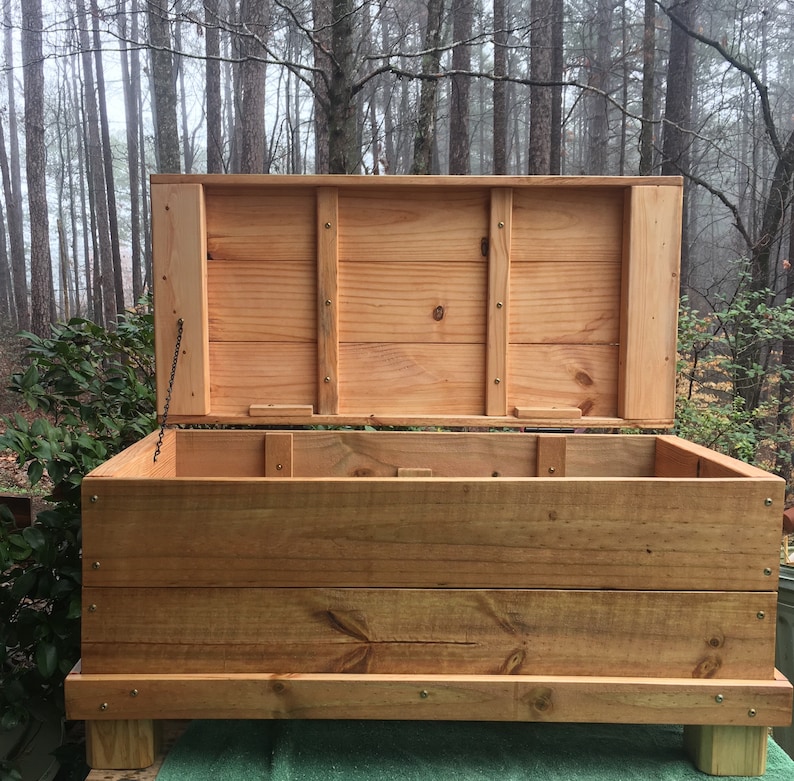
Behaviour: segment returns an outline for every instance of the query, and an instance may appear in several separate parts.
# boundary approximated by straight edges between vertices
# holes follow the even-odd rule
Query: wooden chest
[[[681,192],[679,179],[155,176],[151,185],[159,406],[169,425],[111,460],[84,480],[84,592],[82,666],[67,679],[68,716],[88,720],[89,762],[96,767],[136,767],[152,762],[156,720],[176,718],[338,718],[521,720],[683,724],[696,765],[711,774],[763,773],[767,727],[790,722],[791,686],[773,668],[783,480],[670,435],[584,433],[622,428],[665,430],[673,422]]]

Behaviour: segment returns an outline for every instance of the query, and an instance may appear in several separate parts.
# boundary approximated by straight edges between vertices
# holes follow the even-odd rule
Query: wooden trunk
[[[156,720],[175,718],[326,718],[459,719],[684,723],[695,762],[708,773],[763,773],[766,727],[790,722],[792,687],[773,668],[783,480],[668,434],[584,433],[622,428],[665,430],[673,420],[681,183],[679,179],[155,176],[151,182],[159,404],[169,426],[113,458],[83,481],[84,594],[82,664],[67,680],[68,716],[90,721],[96,767],[150,762]]]

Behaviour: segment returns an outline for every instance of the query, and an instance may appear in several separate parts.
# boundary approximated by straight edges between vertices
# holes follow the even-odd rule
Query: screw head
[[[331,228],[331,224],[330,222],[326,222],[324,225],[325,229],[329,229]]]
[[[90,502],[92,503],[96,503],[98,500],[98,496],[96,495],[92,495],[90,498]]]
[[[108,708],[109,707],[107,702],[103,702],[99,707],[99,710],[102,711],[106,711]]]
[[[501,379],[497,377],[497,378],[494,379],[494,384],[498,385],[499,384],[501,383]]]
[[[751,718],[756,716],[758,714],[757,713],[756,709],[752,708],[748,710],[748,716],[751,717]]]
[[[499,309],[503,308],[504,304],[500,301],[496,303],[496,308]]]
[[[429,696],[429,694],[427,690],[422,690],[420,693],[420,697],[424,699],[428,698]]]
[[[499,221],[498,223],[498,227],[499,229],[503,229],[505,225],[506,224],[502,221]]]
[[[556,472],[556,468],[552,466],[551,465],[548,469],[548,473],[551,474],[557,473]]]
[[[772,572],[772,569],[768,567],[764,569],[764,575],[767,576],[771,576]]]
[[[138,690],[136,689],[132,689],[130,692],[130,696],[133,697],[133,698],[138,696]]]
[[[330,307],[332,303],[333,302],[329,299],[326,299],[325,302],[325,306]]]
[[[277,464],[276,467],[277,470],[280,471],[283,469],[283,465],[281,464]]]
[[[326,376],[324,379],[325,384],[326,383],[330,383],[331,381],[331,380],[330,376]]]
[[[99,561],[94,561],[92,564],[92,568],[95,570],[97,570],[100,568],[101,564]]]
[[[770,507],[768,506],[772,506],[773,502],[773,499],[768,497],[764,501],[765,506]]]
[[[90,604],[88,608],[89,612],[95,612],[97,609],[97,605],[95,604]]]
[[[718,703],[722,703],[724,700],[724,696],[721,694],[717,694],[715,697],[715,701]]]
[[[765,617],[765,612],[763,611],[758,611],[757,616],[757,617],[759,620],[763,620]]]

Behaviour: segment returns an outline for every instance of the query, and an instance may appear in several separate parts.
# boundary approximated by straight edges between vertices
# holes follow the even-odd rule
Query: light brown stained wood
[[[292,477],[293,471],[293,438],[291,433],[285,432],[267,432],[265,436],[265,477],[280,477],[285,478]]]
[[[538,419],[543,418],[550,421],[557,420],[567,421],[570,420],[580,420],[582,416],[582,410],[578,408],[560,407],[515,407],[513,413],[516,418],[525,419]]]
[[[91,471],[94,477],[176,477],[176,429],[166,428],[163,434],[162,446],[156,464],[153,459],[158,439],[160,435],[158,431],[153,432]]]
[[[137,768],[147,767],[155,761],[159,748],[159,723],[149,719],[87,720],[85,725],[86,733],[86,760],[89,767],[114,769]],[[95,705],[93,716],[99,712],[99,707]]]
[[[213,412],[218,414],[231,413],[248,418],[250,404],[314,405],[316,401],[316,380],[317,352],[315,343],[251,343],[218,342],[210,344],[210,358],[212,369]]]
[[[705,477],[709,478],[730,477],[745,477],[755,479],[767,480],[778,485],[771,485],[770,490],[783,488],[782,479],[751,465],[675,436],[658,436],[656,442],[656,474],[660,477]]]
[[[85,781],[156,781],[159,772],[165,758],[178,739],[183,735],[189,724],[189,720],[169,720],[162,723],[161,731],[160,748],[153,764],[143,768],[136,769],[128,768],[116,770],[105,768],[98,768],[91,771]],[[159,723],[155,722],[155,730]]]
[[[773,680],[776,593],[507,590],[403,589],[307,589],[88,588],[83,599],[95,609],[84,614],[82,630],[82,669],[84,673],[222,672],[333,673],[603,675]],[[757,620],[759,610],[769,615],[769,620]]]
[[[171,392],[170,413],[201,416],[209,412],[210,402],[205,215],[203,189],[197,184],[152,186],[152,253],[157,258],[156,271],[153,276],[154,295],[158,302],[158,325],[155,331],[155,346],[158,413],[162,415],[167,394],[178,335],[178,320],[184,321],[174,385]]]
[[[512,260],[519,263],[523,261],[571,262],[580,267],[590,262],[607,261],[613,263],[620,263],[623,234],[623,192],[605,189],[591,188],[574,191],[532,187],[514,189],[513,204],[513,243]],[[578,286],[579,273],[572,279],[559,279],[559,291]]]
[[[624,255],[622,287],[621,340],[618,413],[624,417],[658,418],[673,415],[676,363],[682,195],[678,187],[632,187],[626,198]]]
[[[537,476],[542,477],[566,477],[566,448],[568,437],[564,435],[549,435],[538,435],[537,446]]]
[[[232,187],[230,179],[206,188],[207,220],[207,249],[212,260],[275,261],[314,261],[316,256],[315,211],[315,192],[308,179],[304,179],[302,186],[286,188],[276,186],[276,181],[263,181],[264,186],[243,188]]]
[[[245,261],[209,261],[208,266],[209,335],[211,341],[255,342],[260,341],[293,342],[313,342],[317,340],[316,286],[315,263],[308,261],[277,261],[269,262]]]
[[[488,321],[486,359],[487,365],[485,378],[486,414],[499,416],[507,414],[508,382],[508,330],[511,305],[510,296],[510,263],[512,224],[512,189],[493,189],[491,195],[489,229],[488,274]]]
[[[339,242],[340,261],[472,261],[487,262],[482,250],[482,241],[488,234],[488,190],[475,187],[453,188],[438,190],[417,187],[393,191],[386,187],[383,191],[340,189],[339,204],[340,233]]]
[[[773,725],[785,723],[791,714],[791,684],[775,681],[605,677],[524,676],[383,676],[350,673],[325,675],[128,675],[80,675],[66,680],[70,718],[93,717],[97,701],[107,701],[112,709],[125,715],[156,715],[161,718],[264,718],[460,720],[622,723],[678,723],[683,719],[690,723],[755,725],[756,719]],[[749,708],[757,709],[757,719],[748,717]],[[140,691],[136,699],[129,696],[131,687]],[[716,694],[723,694],[723,704],[715,701]]]
[[[442,415],[447,414],[482,414],[484,410],[484,387],[483,378],[485,350],[483,345],[469,344],[345,344],[340,345],[339,359],[341,382],[340,410],[342,414],[364,411],[374,414]]]
[[[436,477],[530,477],[536,475],[536,435],[505,432],[491,433],[427,432],[293,431],[294,475],[298,477],[393,477],[401,466],[423,464],[432,469]],[[264,433],[253,431],[180,430],[175,432],[178,442],[176,475],[180,477],[259,477],[265,472],[262,458]],[[573,477],[653,477],[655,462],[655,438],[651,436],[576,435],[567,437],[567,475]],[[112,460],[104,473],[113,474]]]
[[[317,413],[322,414],[336,414],[339,407],[339,312],[340,306],[338,240],[340,228],[338,210],[338,188],[318,188],[317,195],[317,308]]]
[[[340,341],[345,342],[396,342],[485,343],[485,306],[487,267],[481,262],[362,262],[342,263],[340,267]]]
[[[432,469],[419,467],[399,467],[397,470],[397,477],[402,478],[429,477],[433,477]]]
[[[620,263],[609,262],[556,262],[512,262],[511,267],[510,295],[511,303],[509,339],[511,343],[536,343],[617,344],[619,340]]]
[[[696,767],[702,772],[715,776],[760,776],[765,773],[768,743],[768,730],[766,726],[708,725],[691,725],[684,728],[684,741],[686,750]]]
[[[772,588],[764,569],[777,569],[780,532],[780,508],[766,507],[768,481],[636,478],[507,478],[361,479],[241,479],[109,480],[85,478],[85,490],[98,499],[84,509],[83,561],[100,563],[100,569],[85,566],[84,581],[89,586],[175,585],[520,588],[581,588],[765,590]]]
[[[606,345],[533,345],[515,344],[511,346],[509,369],[509,389],[508,408],[539,407],[578,407],[583,417],[580,425],[587,425],[587,418],[593,416],[611,416],[617,412],[617,395],[618,347]]]

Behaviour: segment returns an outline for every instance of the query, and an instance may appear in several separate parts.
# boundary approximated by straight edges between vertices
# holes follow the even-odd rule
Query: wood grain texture
[[[781,509],[764,505],[770,489],[767,481],[639,478],[441,478],[427,479],[359,478],[228,479],[109,480],[86,478],[85,490],[98,499],[83,510],[84,581],[88,586],[162,585],[537,588],[587,588],[749,590],[770,590],[766,569],[777,571]],[[99,570],[87,563],[100,561]]]
[[[150,719],[130,719],[94,720],[88,719],[86,723],[86,761],[90,768],[122,769],[129,768],[143,768],[153,764],[159,750],[159,723]],[[95,713],[101,712],[99,706],[95,706]]]
[[[400,262],[374,261],[370,262],[342,263],[340,269],[340,341],[357,343],[382,342],[485,343],[485,295],[487,268],[482,262]]]
[[[595,187],[574,191],[538,187],[514,188],[513,261],[519,263],[524,261],[573,262],[579,267],[591,262],[606,261],[616,264],[620,262],[623,236],[623,192]],[[558,280],[561,289],[577,285],[579,274],[572,278]]]
[[[482,239],[488,235],[488,191],[477,187],[451,188],[438,191],[420,187],[409,187],[396,191],[387,188],[382,191],[340,189],[339,208],[340,225],[339,254],[341,261],[476,261],[484,264],[486,260],[482,252]]]
[[[617,410],[618,347],[609,345],[513,344],[510,351],[508,408],[543,407],[575,407],[581,410],[582,418],[578,425],[588,425],[587,417],[615,415]]]
[[[780,478],[759,468],[675,436],[659,436],[656,440],[656,474],[661,477],[703,477],[708,478],[731,477],[745,477],[757,480],[766,480],[771,482],[770,489],[778,489],[782,487]]]
[[[773,679],[776,593],[706,592],[408,589],[368,589],[88,588],[83,599],[95,607],[84,615],[82,629],[82,669],[84,673],[164,672],[199,673],[223,672],[332,673],[602,675],[707,678]],[[759,610],[770,618],[758,620]]]
[[[257,187],[235,187],[231,178],[216,180],[219,185],[205,188],[207,208],[207,249],[212,260],[273,261],[314,261],[316,253],[315,214],[315,191],[308,178],[296,177],[292,184],[303,178],[300,187],[282,187],[274,180],[262,179]]]
[[[273,477],[288,478],[293,476],[293,435],[288,432],[267,432],[265,436],[265,477]]]
[[[327,187],[317,190],[317,335],[317,412],[321,414],[337,414],[339,406],[339,312],[340,308],[338,240],[339,236],[338,189]]]
[[[768,743],[768,729],[764,726],[714,725],[687,725],[684,731],[684,741],[686,750],[696,767],[701,771],[713,776],[745,776],[756,777],[765,774]]]
[[[623,417],[662,417],[673,414],[676,365],[682,194],[677,187],[650,187],[631,187],[626,198],[624,256],[622,286],[621,345],[618,412]]]
[[[244,675],[74,675],[67,679],[67,698],[69,718],[94,718],[97,702],[109,702],[109,712],[131,717],[186,718],[332,718],[573,722],[725,724],[755,726],[756,722],[773,725],[786,723],[791,715],[791,685],[782,681],[602,677],[524,676],[383,676],[361,674],[295,675],[254,674]],[[140,692],[134,699],[128,695],[133,687]],[[752,707],[758,712],[754,719],[747,715]],[[716,694],[723,694],[723,703],[716,703]]]
[[[155,332],[155,348],[158,414],[162,415],[169,388],[169,382],[181,318],[183,325],[177,370],[171,392],[170,411],[174,415],[206,416],[210,408],[210,374],[208,352],[208,325],[205,208],[203,188],[198,184],[152,186],[152,251],[154,267],[153,284],[154,295],[158,303],[158,323]]]
[[[487,415],[501,416],[507,414],[508,376],[509,314],[511,310],[510,296],[512,225],[512,190],[506,188],[491,190],[488,253],[488,320],[486,354],[485,392],[486,400],[485,411]]]
[[[537,477],[565,477],[567,473],[567,461],[566,454],[568,437],[564,435],[539,435],[537,441]]]

